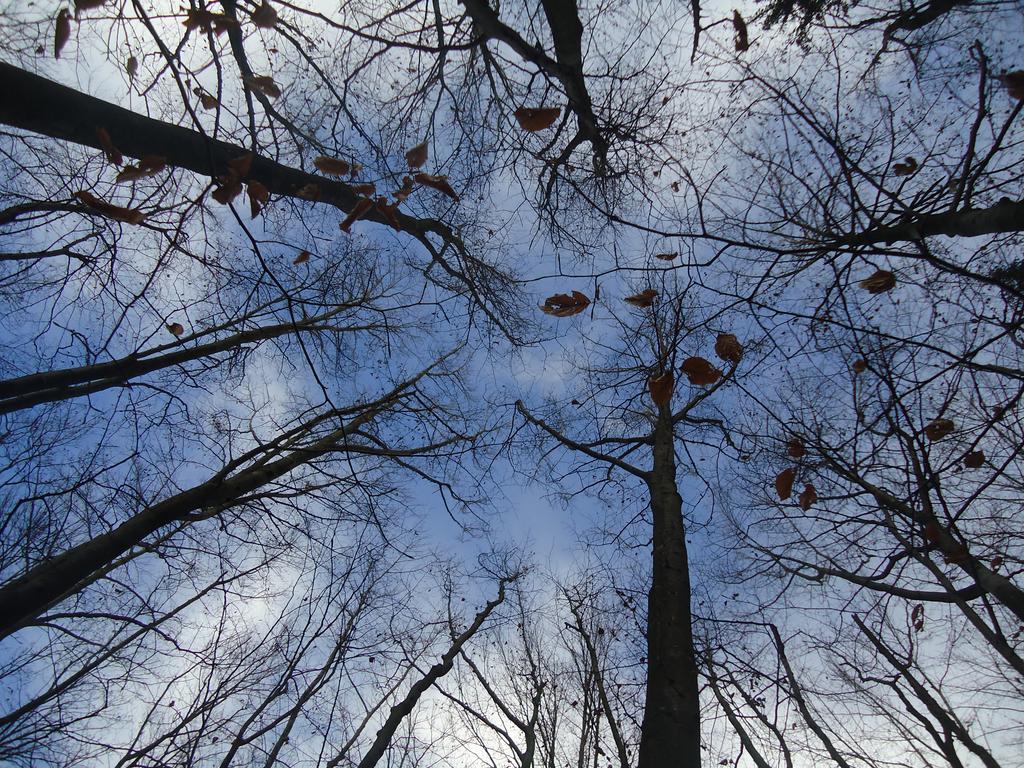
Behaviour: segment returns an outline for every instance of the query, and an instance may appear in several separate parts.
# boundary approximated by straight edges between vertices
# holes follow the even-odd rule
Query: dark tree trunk
[[[660,406],[657,424],[654,433],[653,468],[648,478],[653,522],[653,556],[652,583],[648,603],[648,668],[646,705],[643,719],[638,768],[701,768],[700,719],[697,668],[693,644],[690,585],[681,498],[677,488],[671,413],[667,406]]]
[[[305,463],[341,448],[348,434],[373,418],[375,412],[369,411],[310,445],[296,448],[282,458],[244,470],[231,477],[225,477],[227,470],[202,483],[143,510],[109,532],[97,536],[36,565],[23,575],[0,588],[0,640],[36,618],[54,604],[73,594],[92,581],[96,574],[161,528],[187,519],[200,510],[205,518],[238,503],[247,495]],[[304,425],[310,429],[325,419],[321,416]],[[302,435],[292,434],[292,441]]]
[[[846,237],[841,242],[846,245],[867,245],[886,244],[902,241],[915,241],[939,235],[954,237],[972,237],[1020,231],[1024,230],[1024,203],[1006,200],[987,208],[962,210],[924,215],[903,223],[879,227]]]

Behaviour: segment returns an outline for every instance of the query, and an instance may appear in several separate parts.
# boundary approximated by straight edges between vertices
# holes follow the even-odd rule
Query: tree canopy
[[[470,766],[550,768],[1016,766],[1024,749],[1024,417],[1024,132],[1024,21],[1016,2],[945,1],[705,3],[279,0],[55,0],[0,6],[0,303],[0,762],[17,766]]]

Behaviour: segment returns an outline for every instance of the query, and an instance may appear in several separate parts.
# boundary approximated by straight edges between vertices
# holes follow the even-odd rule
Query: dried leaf
[[[219,104],[218,100],[213,96],[198,86],[193,89],[193,93],[199,98],[202,107],[207,110],[215,109]]]
[[[798,495],[798,503],[801,509],[805,511],[808,511],[818,499],[818,496],[816,490],[812,484],[808,483],[804,487],[803,491]]]
[[[984,452],[981,450],[976,450],[965,455],[963,461],[965,467],[971,469],[976,469],[983,466],[986,458]]]
[[[654,258],[665,261],[670,261],[674,260],[679,257],[679,252],[667,252],[665,253],[654,254]]]
[[[117,166],[121,166],[124,161],[123,155],[114,144],[107,130],[102,127],[97,127],[96,133],[101,148],[109,162]]]
[[[378,197],[375,204],[377,211],[381,213],[395,230],[401,231],[401,226],[397,216],[397,204],[389,205],[386,197]]]
[[[648,380],[648,387],[650,395],[654,403],[659,406],[665,405],[670,401],[674,388],[674,374],[670,369],[659,374],[650,376]]]
[[[990,562],[990,567],[992,570],[996,570],[1002,565],[1004,561],[1002,556],[996,555]]]
[[[179,337],[184,334],[185,330],[182,324],[176,322],[166,324],[167,330],[177,337]]]
[[[54,41],[54,57],[58,59],[64,47],[70,38],[71,30],[70,18],[66,9],[62,8],[57,15],[55,24]]]
[[[245,179],[250,173],[254,158],[254,153],[246,153],[246,154],[238,156],[228,161],[228,175],[237,180]]]
[[[243,190],[243,186],[241,182],[235,179],[228,177],[220,177],[218,180],[218,185],[211,194],[214,200],[222,204],[227,205],[231,203]]]
[[[75,11],[76,17],[80,11],[89,10],[97,8],[105,4],[109,0],[75,0]]]
[[[362,183],[353,185],[351,188],[353,192],[359,195],[372,196],[376,194],[375,183]]]
[[[722,376],[721,371],[707,360],[701,357],[691,357],[682,362],[681,371],[687,376],[690,383],[699,386],[705,386],[715,384]]]
[[[891,290],[896,284],[896,280],[895,276],[892,272],[885,270],[877,270],[873,275],[859,282],[859,286],[867,290],[872,294],[879,294]]]
[[[854,361],[852,365],[852,369],[855,374],[860,374],[867,370],[867,361],[863,359],[859,359]]]
[[[340,176],[348,174],[352,168],[351,164],[343,160],[331,157],[321,155],[314,159],[314,166],[323,173],[329,175]]]
[[[280,88],[273,79],[271,75],[255,75],[243,78],[243,83],[253,91],[262,94],[271,99],[278,99],[282,94]]]
[[[410,168],[416,170],[425,164],[428,158],[428,149],[426,141],[414,146],[405,153],[405,157]]]
[[[924,626],[924,605],[919,603],[912,609],[911,620],[915,632],[919,632],[923,630]]]
[[[779,473],[775,480],[775,488],[780,500],[784,501],[790,498],[792,492],[792,488],[796,475],[796,468],[789,468]]]
[[[357,199],[352,211],[348,215],[340,225],[341,230],[347,233],[349,232],[352,224],[366,215],[370,210],[374,208],[374,201],[366,197],[361,197]]]
[[[995,76],[1001,83],[1006,86],[1008,94],[1013,98],[1020,100],[1024,100],[1024,70],[1009,72]]]
[[[252,219],[255,219],[265,205],[269,202],[270,194],[266,186],[257,180],[250,180],[247,187],[247,192],[250,203]]]
[[[456,201],[460,199],[458,195],[448,183],[447,176],[441,175],[432,175],[424,173],[417,173],[414,177],[415,181],[426,186],[433,188],[442,192]]]
[[[652,306],[658,294],[656,290],[648,288],[635,295],[625,297],[624,301],[638,308],[648,308]]]
[[[591,304],[589,299],[585,294],[573,290],[571,294],[556,294],[547,298],[540,307],[544,313],[558,317],[569,317],[583,312]]]
[[[895,163],[893,166],[893,176],[908,176],[913,174],[919,167],[915,157],[907,157],[904,163]]]
[[[414,182],[412,178],[408,176],[403,176],[402,187],[393,194],[397,204],[403,203],[414,190]]]
[[[798,438],[792,438],[787,444],[787,452],[788,456],[798,459],[803,457],[806,453],[805,447],[802,441]]]
[[[315,202],[320,199],[321,193],[320,187],[314,183],[307,183],[295,191],[295,195],[299,198]]]
[[[718,335],[715,346],[716,355],[722,360],[735,364],[739,363],[743,353],[743,349],[736,336],[728,333],[723,333]]]
[[[297,255],[293,261],[293,265],[299,265],[305,263],[309,261],[311,255],[309,251],[303,250]]]
[[[137,57],[133,55],[130,55],[127,60],[125,66],[126,71],[129,76],[130,80],[134,80],[139,68],[139,63]]]
[[[940,539],[940,528],[935,522],[929,521],[924,527],[924,538],[931,544],[938,544]]]
[[[166,158],[154,155],[146,155],[141,158],[137,165],[128,165],[118,174],[115,180],[116,183],[123,183],[153,176],[166,168]]]
[[[938,441],[948,436],[954,431],[955,427],[953,421],[943,418],[934,420],[925,426],[924,431],[927,438],[931,441]]]
[[[98,198],[83,189],[75,193],[75,197],[92,210],[110,219],[127,223],[140,224],[145,220],[145,216],[141,211],[115,205]]]
[[[206,32],[213,32],[218,35],[227,31],[228,27],[239,24],[236,20],[224,14],[220,14],[205,10],[191,9],[187,12],[184,24],[187,30],[201,29]]]
[[[749,46],[748,30],[745,21],[738,10],[734,10],[732,21],[735,34],[735,51],[742,52],[748,50]]]
[[[523,107],[515,110],[514,114],[522,129],[531,132],[537,132],[545,129],[551,126],[559,117],[561,113],[561,109],[556,107],[546,108],[529,108]]]
[[[267,0],[263,0],[262,4],[252,14],[251,19],[257,27],[264,28],[273,28],[276,24],[278,20],[278,15],[274,9]]]

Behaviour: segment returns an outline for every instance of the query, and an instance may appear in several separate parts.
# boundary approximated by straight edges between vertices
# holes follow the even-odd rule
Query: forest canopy
[[[1024,752],[1024,236],[1024,15],[1008,0],[711,3],[274,0],[40,0],[0,5],[0,639],[0,764],[16,766],[423,766],[511,768],[1013,767]]]

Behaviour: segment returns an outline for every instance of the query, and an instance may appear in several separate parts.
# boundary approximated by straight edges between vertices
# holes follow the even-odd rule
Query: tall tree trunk
[[[654,433],[653,466],[648,479],[653,523],[653,557],[652,582],[648,602],[648,669],[646,701],[637,768],[701,768],[700,727],[697,667],[694,653],[691,610],[691,595],[681,498],[677,488],[671,411],[667,405],[661,405]]]
[[[939,235],[954,237],[972,237],[1020,231],[1024,230],[1024,202],[1016,202],[1007,199],[987,208],[968,209],[923,215],[911,220],[897,224],[877,227],[844,238],[839,242],[849,246],[887,244],[902,241],[915,241]]]
[[[380,410],[368,410],[319,440],[304,446],[296,446],[281,458],[264,463],[257,459],[269,457],[253,451],[254,465],[228,478],[229,466],[205,482],[142,510],[112,530],[94,537],[58,555],[37,564],[20,577],[0,588],[0,640],[32,621],[54,604],[73,594],[92,581],[94,574],[131,550],[160,528],[188,519],[199,510],[207,517],[239,503],[244,497],[311,460],[342,449],[349,434],[373,419]],[[325,419],[322,415],[304,424],[292,441]],[[268,454],[274,450],[273,444],[268,444]]]

